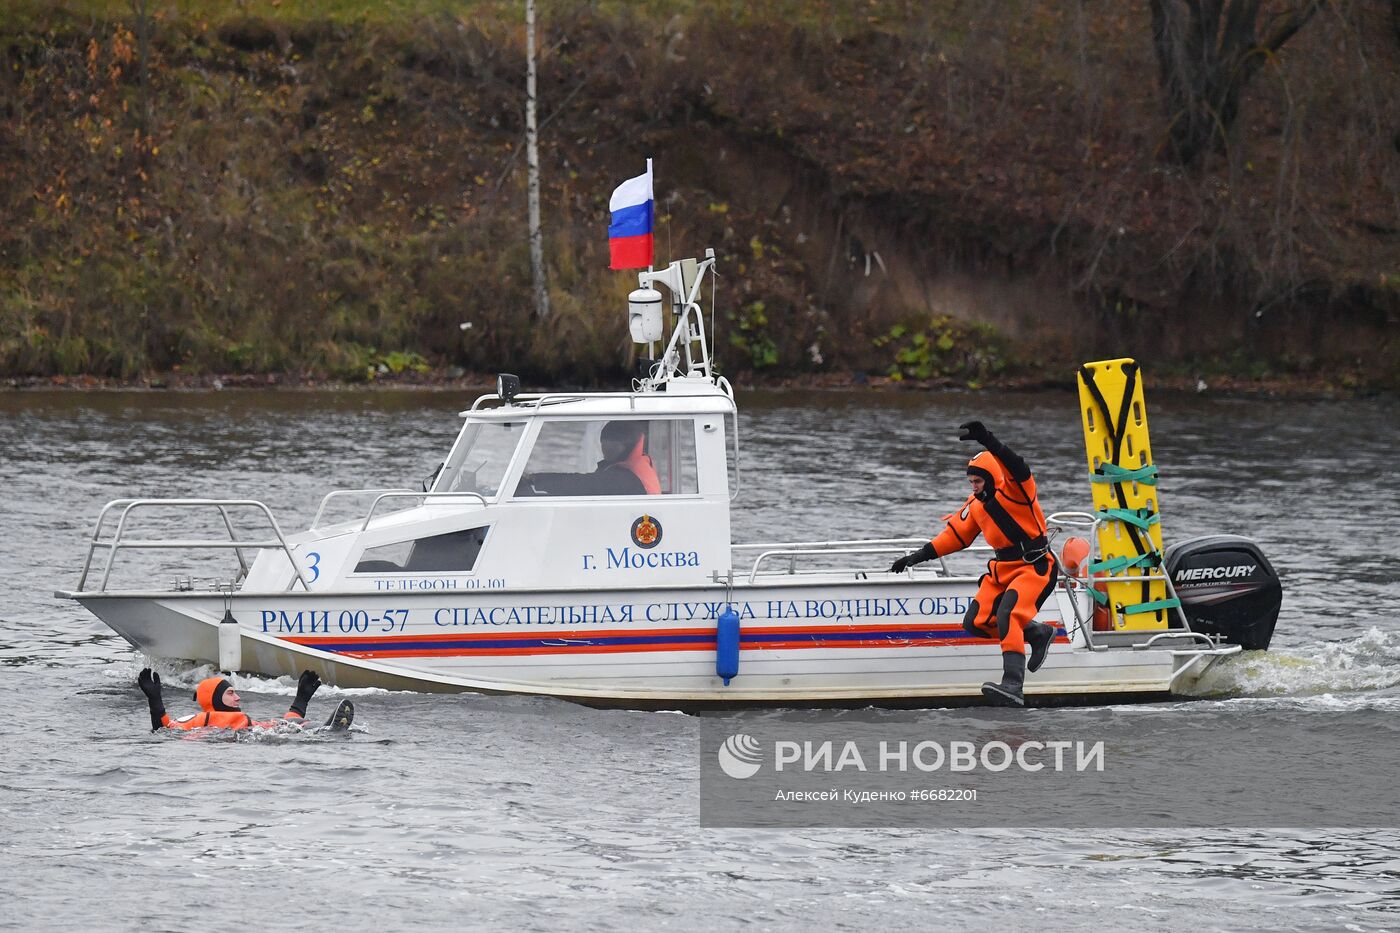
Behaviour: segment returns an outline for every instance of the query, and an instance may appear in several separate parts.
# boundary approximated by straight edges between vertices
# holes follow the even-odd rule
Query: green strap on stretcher
[[[1092,483],[1099,483],[1103,484],[1112,483],[1138,482],[1147,485],[1153,486],[1157,484],[1158,471],[1155,465],[1149,465],[1134,469],[1126,469],[1109,462],[1104,462],[1090,477]]]
[[[1116,508],[1100,509],[1098,514],[1107,519],[1122,521],[1143,530],[1147,530],[1153,525],[1159,524],[1160,515],[1154,511],[1146,508],[1134,510]]]
[[[1121,611],[1124,616],[1152,612],[1166,609],[1177,608],[1181,606],[1180,600],[1176,598],[1167,598],[1123,607]]]
[[[1133,567],[1142,566],[1153,568],[1161,566],[1161,556],[1155,551],[1133,557],[1121,556],[1089,564],[1084,570],[1091,574],[1103,571],[1114,573]]]

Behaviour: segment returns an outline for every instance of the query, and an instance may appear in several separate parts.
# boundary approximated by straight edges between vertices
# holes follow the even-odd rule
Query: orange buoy
[[[1061,564],[1066,573],[1074,577],[1080,577],[1091,552],[1090,544],[1086,539],[1078,537],[1068,537],[1062,547],[1061,552]]]
[[[1078,537],[1068,537],[1061,549],[1061,564],[1067,574],[1082,581],[1085,577],[1085,569],[1088,565],[1092,547],[1086,539]],[[1094,631],[1113,631],[1112,616],[1107,604],[1095,599],[1093,604],[1092,627]],[[1100,593],[1106,592],[1105,587],[1098,583],[1092,583],[1093,589]],[[1103,571],[1092,575],[1096,578],[1104,577]]]

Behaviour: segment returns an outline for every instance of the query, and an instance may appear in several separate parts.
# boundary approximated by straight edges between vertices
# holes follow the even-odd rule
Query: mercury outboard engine
[[[1197,537],[1171,545],[1165,551],[1165,567],[1193,630],[1220,636],[1249,650],[1268,649],[1280,609],[1282,590],[1278,575],[1254,542],[1239,535],[1220,534]]]

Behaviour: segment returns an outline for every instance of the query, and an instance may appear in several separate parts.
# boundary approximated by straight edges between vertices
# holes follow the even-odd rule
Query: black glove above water
[[[960,440],[970,440],[989,447],[989,441],[993,439],[993,435],[982,422],[974,420],[959,425],[962,432],[959,437]]]
[[[148,668],[140,670],[137,681],[138,687],[147,698],[152,724],[152,732],[162,728],[165,711],[163,702],[159,675]]]
[[[306,670],[300,675],[296,697],[290,709],[299,716],[305,716],[307,706],[317,689],[321,686],[321,682],[316,674],[310,670]]]

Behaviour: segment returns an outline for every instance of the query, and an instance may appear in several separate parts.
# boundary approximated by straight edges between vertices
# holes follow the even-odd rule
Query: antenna
[[[714,378],[709,339],[705,332],[703,310],[699,303],[704,275],[712,272],[716,261],[713,248],[707,248],[704,260],[689,259],[674,261],[661,271],[650,269],[638,274],[638,289],[629,294],[629,329],[635,342],[650,344],[653,339],[660,336],[664,297],[656,288],[662,285],[669,293],[674,322],[669,341],[647,378],[641,380],[643,391],[652,390],[677,378]],[[710,331],[714,328],[713,305]]]
[[[716,281],[718,277],[714,264],[715,252],[711,246],[706,248],[706,260],[710,262],[711,308],[711,334],[710,341],[712,365],[710,370],[713,370],[713,358],[718,347],[717,341],[716,318],[716,291],[717,285]]]
[[[673,255],[671,236],[671,219],[668,205],[663,216],[664,220],[667,242],[666,247],[667,251],[667,255]]]

